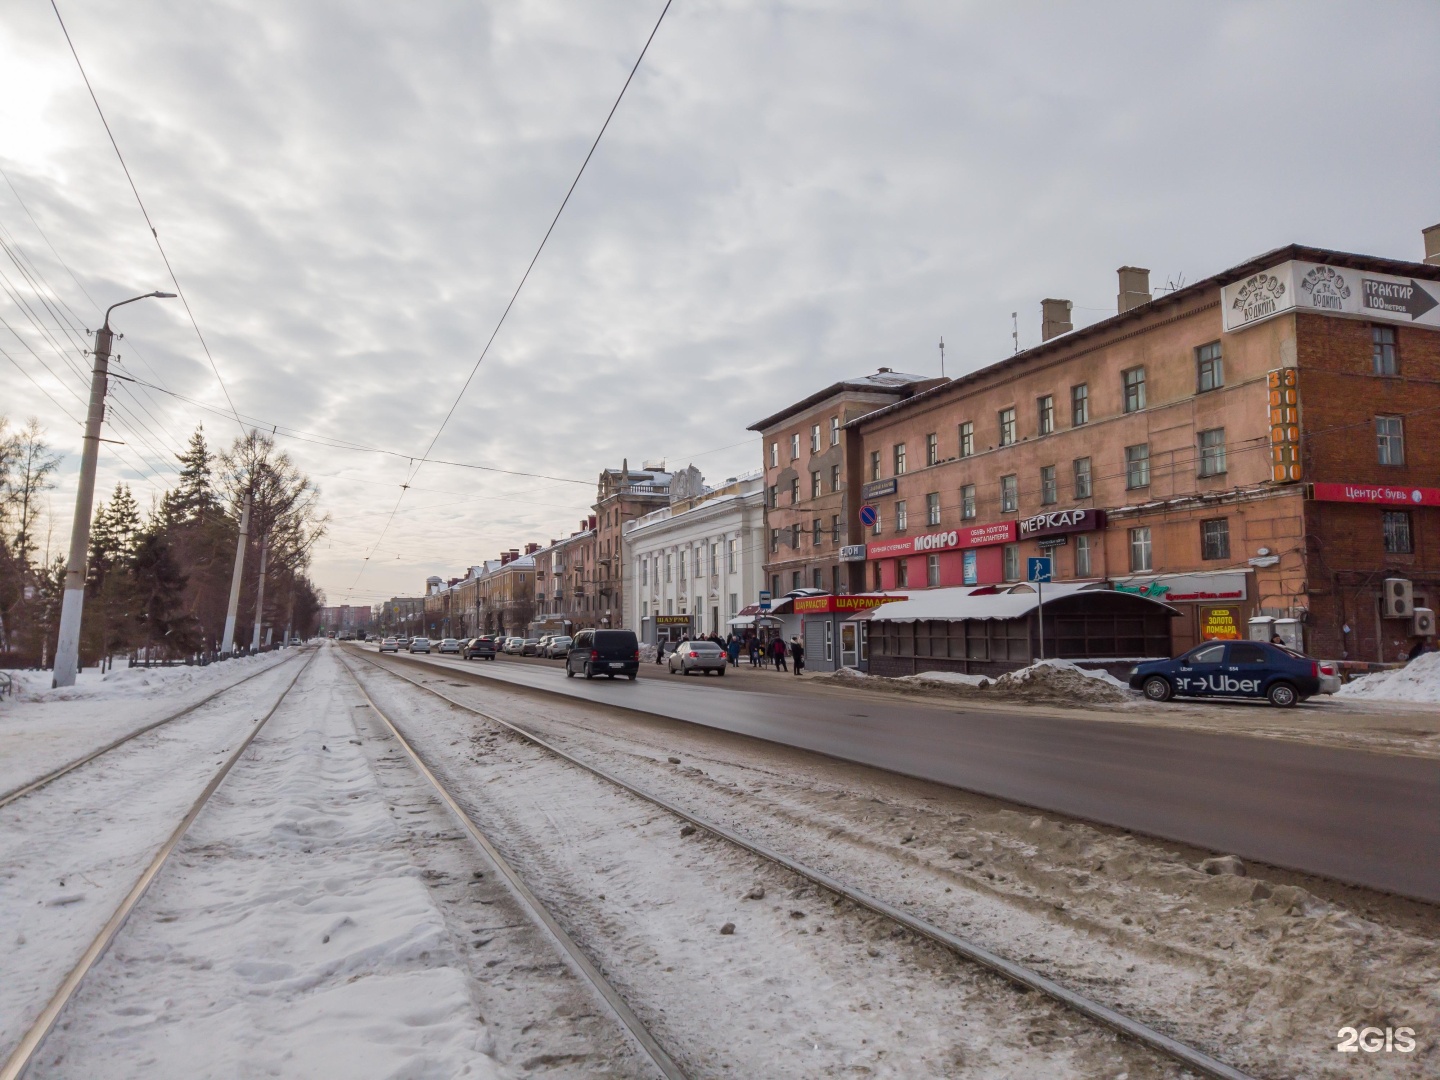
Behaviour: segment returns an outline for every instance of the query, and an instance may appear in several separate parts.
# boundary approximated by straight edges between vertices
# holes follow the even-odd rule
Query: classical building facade
[[[846,521],[856,508],[846,497],[860,475],[860,463],[851,460],[844,427],[862,415],[903,400],[943,381],[880,368],[876,374],[839,381],[750,426],[762,439],[766,542],[764,571],[768,589],[776,596],[797,588],[812,588],[837,593],[863,590],[862,565],[841,561],[841,547],[846,544]]]
[[[624,534],[625,549],[631,564],[627,576],[632,581],[626,625],[636,629],[643,642],[654,643],[659,639],[679,640],[690,634],[727,634],[729,620],[755,601],[763,582],[764,528],[764,478],[760,473],[728,480],[715,488],[707,488],[696,470],[675,474],[675,497],[668,506],[627,523]]]
[[[1064,301],[1046,301],[1050,336],[1042,345],[848,421],[843,439],[860,497],[845,507],[847,540],[865,546],[864,577],[872,589],[903,590],[1010,582],[1027,578],[1029,559],[1049,554],[1056,580],[1102,580],[1176,605],[1175,645],[1272,629],[1313,655],[1364,661],[1402,659],[1418,628],[1411,609],[1440,604],[1440,266],[1291,245],[1152,299],[1141,269],[1122,268],[1118,314],[1071,332]],[[807,548],[809,530],[801,527],[793,561],[811,565],[834,548],[828,537]],[[779,502],[788,509],[785,441],[797,424],[777,424]],[[808,460],[788,465],[800,482],[801,522]],[[1387,581],[1406,594],[1405,605],[1386,600]]]

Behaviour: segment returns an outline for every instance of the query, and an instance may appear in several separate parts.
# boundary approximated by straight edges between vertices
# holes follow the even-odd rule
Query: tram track
[[[744,834],[683,807],[670,798],[653,793],[556,745],[537,733],[463,702],[363,653],[357,653],[366,663],[456,708],[494,724],[519,738],[684,822],[796,876],[885,920],[1019,987],[1041,994],[1067,1009],[1201,1075],[1226,1080],[1250,1080],[1248,1074],[1119,1011],[1075,991],[995,951],[904,910],[829,873],[806,864]],[[407,750],[418,759],[418,751],[407,745]]]
[[[310,655],[264,715],[256,720],[250,730],[214,774],[177,825],[146,864],[142,872],[65,977],[39,1014],[29,1025],[0,1067],[0,1080],[17,1080],[26,1075],[66,1007],[114,941],[152,885],[191,826],[234,767],[278,710],[318,654],[318,649]],[[55,774],[17,790],[14,799],[30,793],[137,736],[189,713],[263,672],[258,672],[222,689],[195,704],[76,761]]]

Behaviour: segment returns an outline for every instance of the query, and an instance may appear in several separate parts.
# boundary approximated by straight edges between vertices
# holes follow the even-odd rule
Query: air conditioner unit
[[[1432,609],[1421,607],[1414,610],[1411,633],[1414,635],[1431,637],[1436,635],[1436,627],[1435,614]]]
[[[1382,599],[1382,616],[1388,618],[1411,618],[1414,612],[1413,595],[1413,585],[1409,579],[1390,578],[1384,580]]]

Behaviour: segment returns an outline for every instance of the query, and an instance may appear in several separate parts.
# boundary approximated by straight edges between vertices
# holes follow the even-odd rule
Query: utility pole
[[[255,613],[255,619],[252,637],[252,651],[258,652],[261,644],[261,630],[263,619],[265,588],[268,560],[268,532],[261,536],[261,549]]]
[[[252,490],[247,492],[243,503],[240,527],[225,626],[220,649],[222,656],[233,655],[235,630],[245,551],[247,545],[253,490],[252,484]]]
[[[58,639],[52,676],[52,688],[74,686],[78,673],[80,632],[81,628],[94,488],[107,387],[108,367],[113,339],[108,320],[114,308],[146,298],[173,298],[173,293],[152,292],[113,305],[106,311],[103,325],[96,333],[90,398],[83,442],[81,463],[70,549],[67,565]]]

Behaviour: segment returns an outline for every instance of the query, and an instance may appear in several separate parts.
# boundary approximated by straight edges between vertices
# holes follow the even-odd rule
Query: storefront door
[[[856,668],[858,661],[857,638],[857,627],[854,623],[846,622],[841,624],[840,632],[841,636],[841,653],[840,662],[842,667]]]

